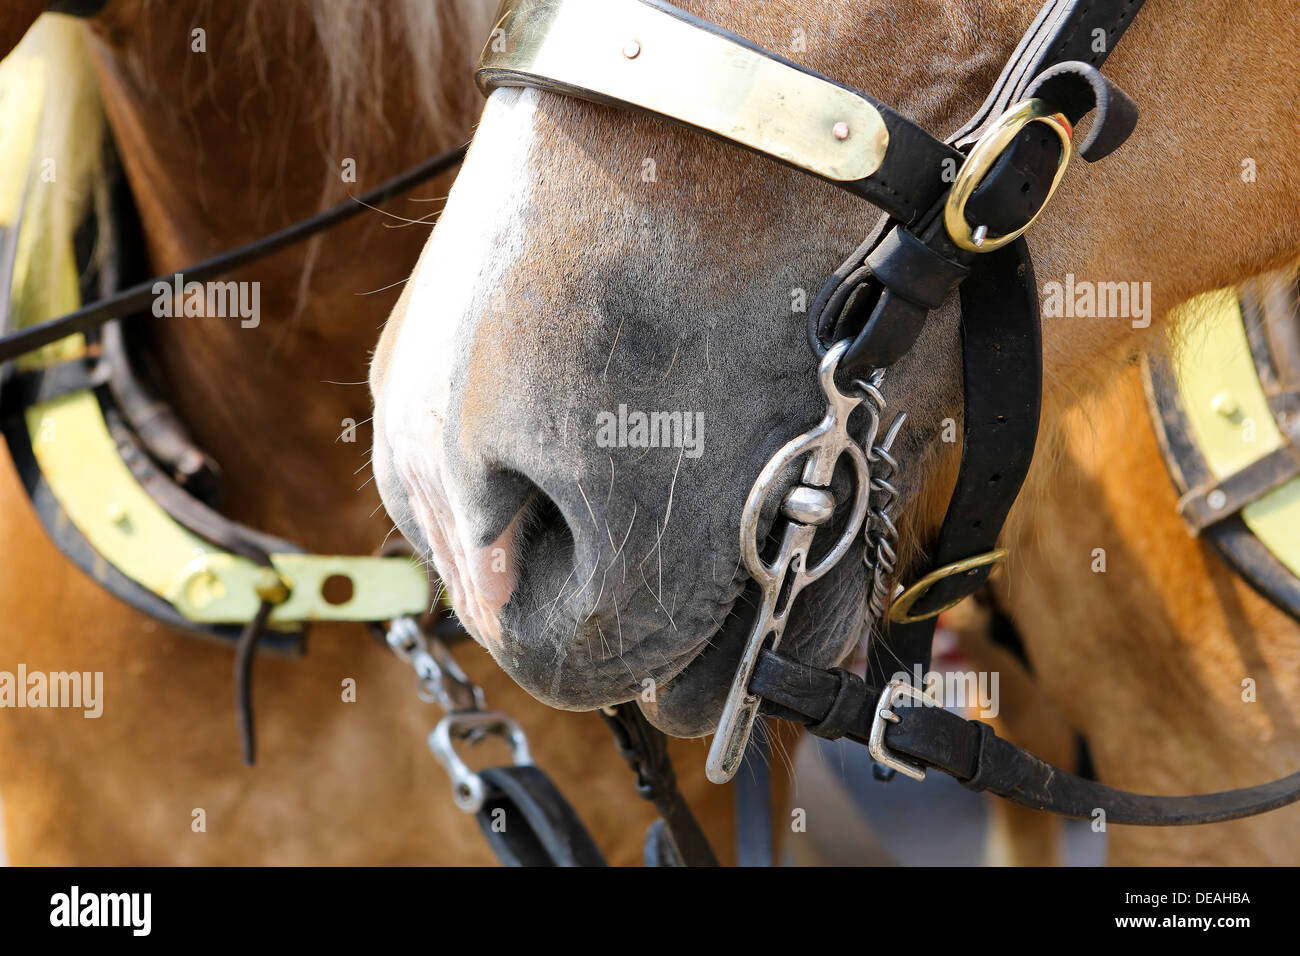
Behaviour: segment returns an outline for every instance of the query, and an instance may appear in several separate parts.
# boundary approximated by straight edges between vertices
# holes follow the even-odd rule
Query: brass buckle
[[[986,553],[954,562],[930,572],[901,593],[891,604],[889,615],[890,621],[901,624],[912,623],[933,617],[954,606],[963,599],[963,595],[932,611],[915,615],[909,614],[910,609],[938,582],[949,577],[999,563],[1004,560],[1008,549],[998,548]]]
[[[1072,151],[1072,126],[1064,115],[1051,109],[1043,99],[1033,98],[1020,102],[1003,113],[976,143],[959,169],[945,205],[944,214],[945,227],[952,241],[961,248],[973,252],[989,252],[999,249],[1023,235],[1043,212],[1062,180]],[[972,194],[1020,131],[1031,122],[1043,122],[1056,132],[1061,141],[1061,155],[1048,194],[1043,203],[1024,226],[1006,235],[989,238],[985,226],[972,227],[965,215],[965,207]]]

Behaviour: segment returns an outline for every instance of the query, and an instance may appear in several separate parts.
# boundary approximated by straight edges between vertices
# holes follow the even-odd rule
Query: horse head
[[[470,633],[532,694],[555,707],[586,710],[636,698],[657,726],[686,737],[713,729],[746,638],[756,596],[739,547],[743,504],[758,474],[786,442],[817,423],[827,409],[805,330],[806,310],[827,277],[870,229],[879,211],[824,181],[663,120],[535,89],[492,90],[464,169],[380,342],[371,373],[376,405],[375,471],[384,501],[401,530],[431,558]],[[1076,163],[1029,235],[1043,308],[1043,392],[1046,424],[1143,350],[1161,347],[1168,308],[1191,295],[1282,264],[1300,247],[1300,197],[1287,185],[1295,160],[1285,146],[1296,119],[1293,78],[1273,72],[1300,40],[1285,3],[1204,4],[1191,16],[1174,0],[1150,0],[1105,70],[1142,108],[1141,120],[1126,147],[1095,164]],[[941,139],[975,112],[1039,7],[1034,0],[876,3],[692,0],[686,10],[883,102]],[[942,519],[961,455],[962,377],[958,304],[955,295],[936,309],[882,384],[885,418],[907,414],[893,445],[900,542],[896,576],[907,582]],[[861,638],[871,574],[860,545],[801,595],[782,640],[785,653],[821,667],[841,661]],[[1141,297],[1122,315],[1047,308],[1046,298],[1080,283],[1135,283]],[[853,497],[843,462],[831,485],[837,499]],[[773,504],[759,518],[760,543],[778,517]],[[860,414],[848,426],[861,442],[869,425]],[[793,467],[779,475],[777,492],[799,478]],[[1228,91],[1250,88],[1249,105]]]

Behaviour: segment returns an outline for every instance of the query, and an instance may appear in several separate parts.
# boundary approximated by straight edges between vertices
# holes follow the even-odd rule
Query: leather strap
[[[1200,535],[1207,527],[1231,517],[1258,499],[1300,476],[1300,447],[1284,444],[1219,481],[1211,481],[1190,490],[1180,498],[1177,508],[1194,534]]]
[[[194,442],[180,418],[167,402],[158,396],[135,372],[119,321],[106,323],[102,331],[103,364],[108,374],[108,385],[124,419],[148,456],[159,464],[174,482],[203,503],[215,507],[224,492],[221,467]]]
[[[478,773],[486,788],[485,800],[476,817],[484,835],[502,865],[518,867],[551,866],[559,867],[606,866],[606,860],[575,812],[544,772],[534,765],[493,767]]]
[[[1027,246],[1023,238],[998,251],[968,257],[971,274],[961,282],[964,410],[962,462],[949,507],[927,564],[916,573],[917,580],[953,563],[991,553],[1033,458],[1041,403],[1041,337],[1037,291]],[[1094,126],[1080,149],[1086,160],[1100,159],[1125,140],[1136,124],[1136,105],[1096,71],[1141,5],[1141,1],[1049,2],[1012,57],[980,113],[953,140],[968,148],[1008,106],[1028,96],[1043,96],[1075,122],[1095,109]],[[1003,232],[1028,219],[1040,205],[1058,157],[1059,141],[1032,125],[1023,130],[967,204],[969,214]],[[881,687],[893,673],[913,674],[929,670],[935,618],[904,623],[891,622],[868,637],[868,678]],[[995,565],[990,563],[939,579],[911,605],[909,616],[932,615],[981,589]],[[889,342],[872,325],[891,322],[905,340],[917,336],[925,315],[900,317],[874,314],[847,354],[858,366],[892,359]],[[933,222],[920,239],[953,258],[959,256]],[[1106,32],[1105,48],[1085,55],[1082,44],[1099,28]],[[872,275],[873,280],[891,285],[889,275]],[[1000,184],[1021,183],[1008,194]],[[831,295],[818,299],[829,307]]]
[[[109,0],[50,0],[45,9],[46,13],[59,13],[80,18],[91,18],[99,14],[106,7]]]
[[[950,140],[958,149],[966,150],[978,139],[992,122],[1012,105],[1022,99],[1038,76],[1057,64],[1069,61],[1079,61],[1100,69],[1146,0],[1049,0],[1023,37],[979,110]],[[1102,32],[1104,42],[1097,42],[1097,30]]]
[[[241,744],[242,759],[245,765],[254,766],[256,757],[256,739],[252,696],[253,688],[252,671],[257,647],[266,629],[269,617],[274,607],[272,603],[263,601],[253,619],[245,625],[236,647],[233,666],[236,722]]]
[[[978,256],[970,277],[961,287],[964,415],[962,457],[957,481],[927,571],[992,551],[1032,461],[1038,429],[1041,403],[1041,339],[1038,292],[1026,242],[1022,239],[998,251]],[[993,567],[985,566],[939,581],[913,605],[913,614],[931,613],[981,588]]]
[[[1081,819],[1095,819],[1101,812],[1107,824],[1177,826],[1216,823],[1266,812],[1300,800],[1300,772],[1254,787],[1189,796],[1164,796],[1141,794],[1105,786],[1056,767],[995,734],[989,725],[964,718],[939,706],[894,707],[897,723],[885,722],[884,743],[891,750],[954,777],[970,789],[987,791],[1026,807]],[[867,745],[881,691],[842,669],[819,670],[766,650],[761,653],[749,690],[763,698],[768,712],[805,724],[818,724],[835,710],[855,712],[840,735]]]
[[[1137,122],[1137,106],[1097,71],[1144,0],[1050,0],[1025,35],[981,109],[950,141],[962,156],[1004,111],[1029,96],[1043,97],[1075,123],[1091,112],[1095,113],[1090,133],[1078,149],[1086,161],[1099,160],[1124,142]],[[926,286],[891,262],[905,241],[889,238],[896,232],[908,232],[931,252],[931,282],[945,281],[949,293],[963,279],[959,272],[973,257],[950,242],[938,213],[947,186],[932,167],[930,205],[924,215],[899,216],[882,204],[894,221],[885,220],[824,285],[809,313],[809,339],[819,357],[832,343],[850,335],[856,339],[841,364],[848,377],[894,363],[916,340],[928,312]],[[1027,222],[1046,200],[1059,158],[1060,143],[1037,123],[1023,129],[973,193],[967,205],[968,219],[988,227],[992,235],[1005,235]],[[920,260],[913,251],[898,265],[908,267]],[[1105,43],[1096,43],[1095,30],[1102,30]]]
[[[964,414],[962,456],[957,482],[929,561],[914,575],[918,580],[937,569],[993,551],[1009,510],[1019,493],[1035,450],[1041,400],[1041,337],[1037,290],[1027,246],[1022,238],[1000,250],[976,257],[970,278],[961,286]],[[932,615],[926,619],[902,623],[889,621],[869,635],[866,649],[867,677],[875,686],[884,686],[894,674],[902,673],[911,682],[929,670],[938,611],[982,589],[994,566],[988,564],[937,580],[910,608],[911,616]]]
[[[613,732],[618,750],[635,774],[637,790],[640,796],[654,804],[663,818],[652,827],[647,839],[646,858],[649,865],[719,866],[718,861],[707,838],[678,787],[665,735],[651,726],[634,702],[627,702],[599,712]]]

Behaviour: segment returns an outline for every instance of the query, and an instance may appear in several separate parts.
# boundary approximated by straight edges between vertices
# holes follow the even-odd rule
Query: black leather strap
[[[1100,810],[1107,824],[1174,826],[1216,823],[1266,812],[1300,800],[1300,773],[1253,787],[1192,796],[1163,796],[1140,794],[1109,787],[1059,769],[995,734],[989,725],[966,719],[939,706],[894,707],[898,722],[885,724],[884,743],[889,749],[951,776],[973,790],[984,790],[1026,807],[1082,819],[1096,819]],[[767,712],[805,724],[823,724],[830,713],[852,708],[858,711],[840,735],[867,745],[881,689],[869,686],[855,675],[817,669],[766,650],[761,653],[749,689],[764,699]]]
[[[1021,100],[1038,77],[1055,65],[1069,61],[1079,61],[1099,69],[1134,19],[1146,0],[1049,0],[1021,40],[980,109],[950,141],[960,150],[966,150],[978,139],[992,122],[1012,105]],[[1102,33],[1105,42],[1097,43],[1097,30]]]
[[[637,790],[640,796],[654,804],[662,819],[655,824],[647,838],[646,860],[654,865],[719,866],[718,861],[707,838],[679,789],[669,753],[666,736],[650,725],[635,703],[628,702],[599,712],[613,732],[618,750],[635,774]]]
[[[1041,336],[1037,288],[1027,246],[1022,239],[1000,250],[977,257],[970,278],[961,286],[964,412],[962,457],[957,482],[927,568],[918,574],[994,550],[1004,522],[1028,472],[1036,444],[1041,404]],[[912,608],[914,614],[931,612],[979,589],[987,579],[992,567],[987,566],[937,582]]]
[[[504,866],[555,866],[559,867],[606,866],[606,861],[591,836],[574,811],[544,772],[532,765],[491,768],[480,772],[486,791],[486,798],[476,817],[483,833],[498,859]]]
[[[894,363],[914,343],[928,312],[924,285],[899,269],[920,261],[914,252],[900,258],[897,247],[905,244],[892,233],[907,232],[931,252],[934,280],[945,279],[949,293],[963,278],[956,271],[970,263],[972,255],[951,244],[938,211],[949,184],[932,171],[933,190],[926,194],[931,204],[919,217],[915,209],[902,216],[886,205],[878,203],[896,221],[879,223],[872,236],[827,280],[809,312],[809,340],[819,357],[832,343],[850,335],[856,339],[841,364],[847,377]],[[1004,111],[1027,96],[1041,96],[1075,122],[1095,110],[1094,122],[1079,151],[1088,162],[1100,159],[1121,144],[1133,130],[1138,113],[1132,101],[1097,71],[1144,0],[1051,0],[1042,10],[1012,56],[981,110],[950,141],[963,155]],[[974,191],[967,205],[967,220],[988,227],[991,236],[1006,235],[1030,220],[1047,198],[1060,156],[1060,141],[1040,124],[1031,124],[1020,133]],[[1101,30],[1106,42],[1097,45],[1095,31]],[[896,259],[900,265],[878,273],[880,265],[892,265]]]
[[[233,665],[233,678],[235,693],[236,724],[241,743],[241,755],[245,765],[253,766],[256,759],[256,738],[252,697],[253,689],[252,670],[257,647],[266,629],[274,605],[267,601],[262,601],[254,618],[245,625],[236,647]]]
[[[1036,284],[1027,247],[1023,239],[994,252],[976,257],[969,279],[961,286],[964,414],[962,457],[957,480],[941,529],[925,564],[914,573],[913,581],[957,561],[991,552],[1028,471],[1035,448],[1041,400],[1041,337]],[[935,622],[933,618],[906,623],[888,622],[883,631],[871,633],[867,647],[868,679],[880,687],[899,671],[910,678],[929,669]],[[994,566],[986,565],[939,580],[910,607],[911,616],[931,615],[982,588]]]
[[[967,277],[974,255],[954,246],[947,234],[937,206],[918,235],[899,224],[884,232],[878,244],[866,255],[863,270],[851,280],[859,287],[839,313],[836,336],[843,337],[860,328],[852,344],[840,363],[845,376],[867,373],[870,369],[891,366],[909,350],[921,331],[930,311],[942,304]]]
[[[80,18],[90,18],[99,14],[107,5],[110,0],[53,0],[45,7],[45,12],[58,13]]]

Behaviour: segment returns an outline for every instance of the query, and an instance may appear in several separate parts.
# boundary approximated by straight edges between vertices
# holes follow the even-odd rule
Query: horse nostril
[[[526,569],[531,565],[543,560],[552,563],[568,564],[573,560],[575,552],[575,541],[573,531],[556,502],[535,485],[532,490],[522,510],[515,543],[516,559],[521,569]]]

